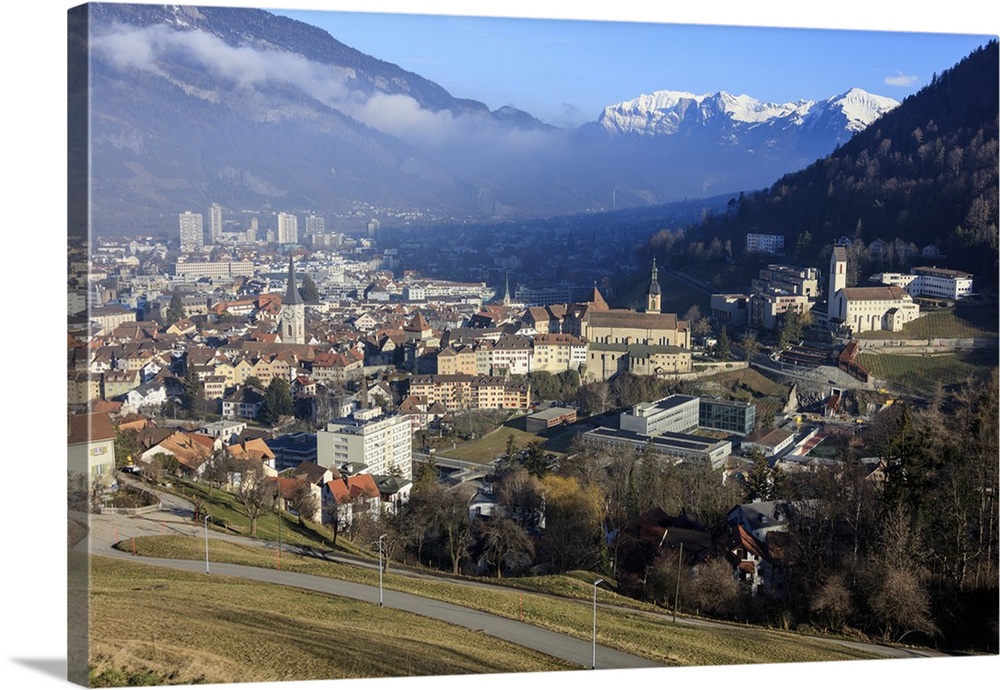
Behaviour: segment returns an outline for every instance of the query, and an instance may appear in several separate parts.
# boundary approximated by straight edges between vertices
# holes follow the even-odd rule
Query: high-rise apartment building
[[[209,230],[208,243],[212,245],[216,244],[221,237],[223,226],[223,218],[221,205],[217,203],[212,203],[209,208]]]
[[[306,216],[305,223],[305,230],[307,235],[316,235],[325,233],[325,218],[322,216],[311,214]]]
[[[298,239],[297,216],[293,214],[283,213],[277,213],[277,242],[280,244],[298,244]]]
[[[182,251],[196,251],[201,250],[204,246],[203,221],[202,214],[188,211],[179,214],[180,247]]]

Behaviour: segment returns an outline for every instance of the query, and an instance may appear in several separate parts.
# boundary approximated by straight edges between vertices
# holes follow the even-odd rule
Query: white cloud
[[[298,88],[321,103],[338,110],[368,126],[399,138],[421,149],[448,152],[458,140],[466,146],[475,141],[480,149],[494,149],[514,146],[525,152],[538,144],[538,133],[503,130],[483,113],[456,114],[446,110],[436,112],[422,107],[415,99],[407,95],[366,91],[367,86],[354,81],[355,74],[352,69],[325,65],[288,52],[229,45],[217,37],[199,30],[180,31],[161,26],[138,28],[130,26],[116,26],[92,40],[92,51],[121,71],[140,70],[166,76],[160,64],[179,58],[204,70],[208,82],[217,83],[216,90],[224,91],[228,89],[253,90],[260,86],[285,83]]]
[[[897,73],[898,74],[885,77],[884,83],[890,86],[899,87],[909,87],[913,85],[918,81],[918,77],[914,75],[905,75]]]

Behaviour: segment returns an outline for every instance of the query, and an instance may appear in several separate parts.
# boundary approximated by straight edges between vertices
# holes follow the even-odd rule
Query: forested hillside
[[[998,47],[995,39],[955,65],[830,155],[799,172],[786,175],[767,190],[743,194],[732,200],[727,213],[707,219],[698,226],[684,231],[664,230],[651,238],[649,249],[662,258],[665,254],[676,265],[732,259],[739,261],[747,231],[785,235],[786,255],[803,264],[826,266],[832,242],[845,235],[855,241],[856,272],[863,276],[870,270],[901,268],[927,260],[907,254],[933,244],[947,256],[934,263],[975,273],[980,285],[996,285],[998,273]],[[889,244],[889,256],[871,256],[863,248],[878,238]]]

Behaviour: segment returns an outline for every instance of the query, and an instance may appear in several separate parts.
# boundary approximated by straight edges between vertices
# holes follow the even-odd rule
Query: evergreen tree
[[[727,329],[723,324],[720,328],[717,344],[717,348],[718,356],[723,359],[728,359],[730,355],[731,346],[727,330]]]
[[[773,500],[773,483],[772,471],[766,458],[762,452],[755,450],[750,457],[753,463],[745,478],[746,484],[746,497],[748,501],[760,501]]]
[[[319,304],[320,298],[318,289],[312,278],[308,274],[304,276],[301,288],[299,288],[299,292],[304,302],[311,304]]]
[[[270,425],[276,423],[283,416],[291,415],[295,409],[288,381],[275,375],[264,392],[264,403],[258,418],[262,423]]]
[[[172,296],[167,311],[166,318],[168,323],[172,324],[185,318],[185,314],[182,300],[180,294],[175,292]]]
[[[197,376],[192,367],[188,366],[183,383],[183,390],[182,405],[190,418],[198,419],[204,416],[206,408],[206,402],[203,383]]]

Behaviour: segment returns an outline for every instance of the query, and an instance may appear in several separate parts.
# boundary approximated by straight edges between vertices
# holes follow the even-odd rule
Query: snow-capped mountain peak
[[[832,109],[839,109],[847,119],[847,128],[853,132],[861,131],[883,114],[899,105],[897,101],[890,98],[871,94],[859,88],[852,88],[846,92],[827,100],[828,107]]]
[[[732,135],[738,135],[740,130],[765,126],[783,130],[791,126],[814,125],[817,119],[828,120],[835,113],[840,113],[848,133],[859,131],[899,103],[894,100],[870,94],[860,89],[855,88],[823,101],[804,100],[782,103],[764,102],[745,94],[735,95],[723,91],[712,94],[695,94],[690,92],[665,90],[642,95],[628,101],[606,107],[596,123],[609,134],[653,137],[674,135],[690,129],[703,129],[711,124],[732,130]]]

